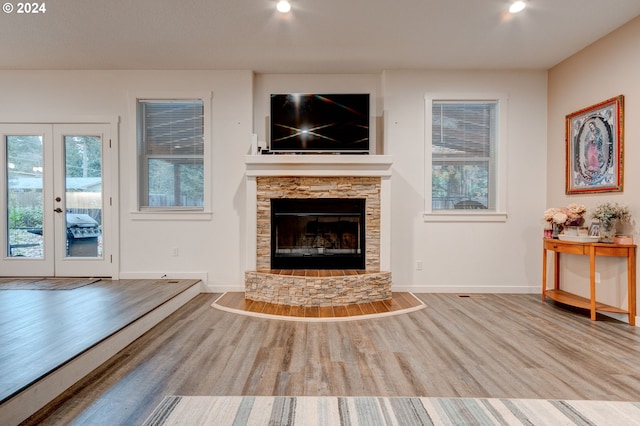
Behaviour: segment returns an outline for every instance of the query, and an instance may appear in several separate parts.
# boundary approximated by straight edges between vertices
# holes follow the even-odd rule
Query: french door
[[[111,184],[112,156],[110,150],[110,124],[0,124],[0,181],[2,208],[0,238],[3,243],[0,260],[0,276],[113,276],[112,257],[112,237]]]

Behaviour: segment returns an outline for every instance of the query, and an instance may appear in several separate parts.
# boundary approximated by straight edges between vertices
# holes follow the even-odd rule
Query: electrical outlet
[[[416,264],[416,270],[418,271],[422,271],[423,269],[423,262],[421,261],[417,261]]]
[[[179,254],[179,249],[177,247],[173,247],[172,250],[172,256],[178,256]]]
[[[596,283],[600,283],[601,281],[600,273],[598,272],[596,272],[595,275],[595,281]]]

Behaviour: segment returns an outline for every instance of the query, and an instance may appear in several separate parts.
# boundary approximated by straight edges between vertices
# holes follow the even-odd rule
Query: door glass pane
[[[100,137],[80,135],[82,136],[65,136],[65,176],[66,214],[65,221],[66,225],[67,249],[66,257],[102,257],[102,154]]]
[[[21,136],[6,136],[7,180],[7,218],[8,241],[7,253],[9,257],[43,258],[43,198],[42,194],[43,186],[43,136]]]

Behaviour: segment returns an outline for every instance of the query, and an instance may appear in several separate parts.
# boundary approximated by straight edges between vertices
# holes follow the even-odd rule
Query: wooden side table
[[[569,305],[590,310],[591,320],[596,320],[596,311],[623,314],[628,314],[629,325],[635,325],[636,305],[636,245],[629,245],[585,242],[574,242],[545,238],[543,242],[542,298],[543,303],[547,297],[558,302]],[[597,256],[606,257],[627,257],[628,289],[628,306],[627,310],[597,302],[596,296],[595,269],[595,264]],[[586,298],[564,291],[560,289],[560,253],[590,256],[590,297]],[[547,251],[554,251],[554,289],[547,289]]]

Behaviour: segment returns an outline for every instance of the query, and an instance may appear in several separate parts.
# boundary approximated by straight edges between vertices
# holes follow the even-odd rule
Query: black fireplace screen
[[[364,269],[365,261],[365,229],[364,225],[365,199],[347,199],[323,198],[321,199],[271,199],[271,224],[272,228],[271,255],[271,269]]]

